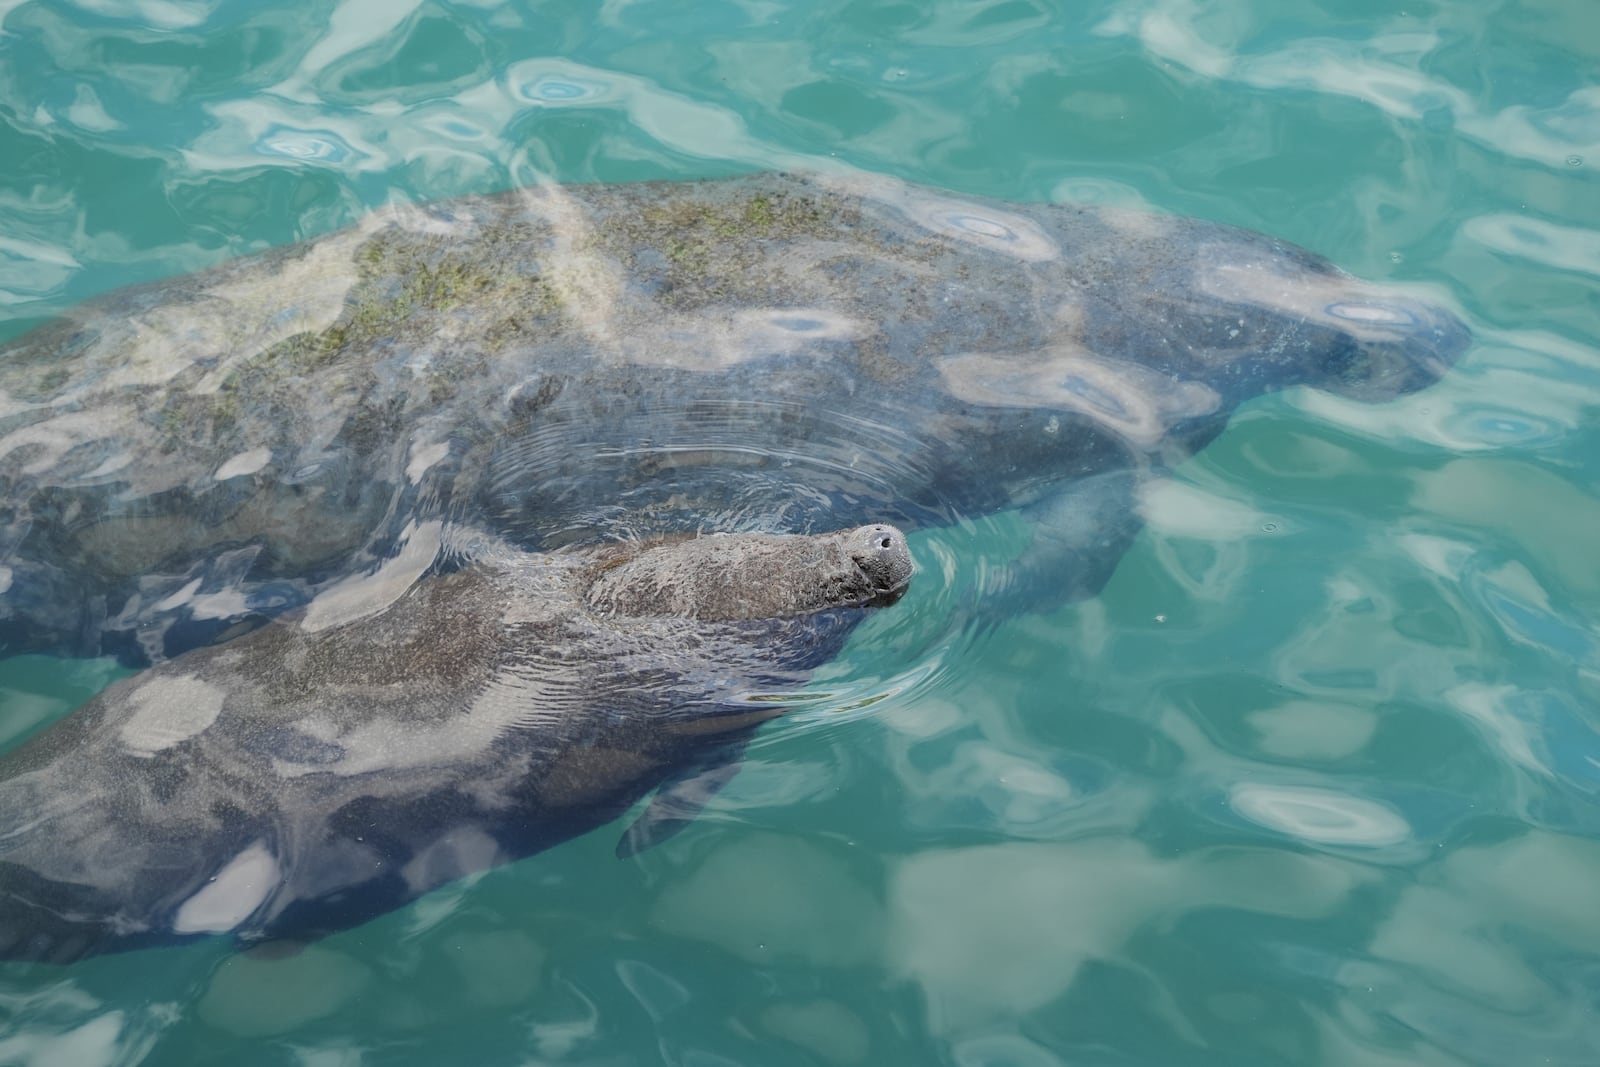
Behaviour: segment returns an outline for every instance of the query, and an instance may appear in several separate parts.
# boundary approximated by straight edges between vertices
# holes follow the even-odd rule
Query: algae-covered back
[[[1203,221],[1066,205],[998,203],[877,178],[766,175],[703,182],[549,186],[381,212],[342,232],[92,301],[0,349],[1,643],[92,650],[111,631],[138,657],[158,656],[176,636],[157,621],[176,610],[197,625],[179,644],[304,598],[311,589],[387,559],[406,524],[438,518],[482,523],[528,547],[714,528],[818,530],[878,517],[912,528],[1044,501],[1078,478],[1109,470],[1152,470],[1180,461],[1214,435],[1240,401],[1302,382],[1374,400],[1432,382],[1463,348],[1467,334],[1450,314],[1404,293],[1358,281],[1301,248]]]

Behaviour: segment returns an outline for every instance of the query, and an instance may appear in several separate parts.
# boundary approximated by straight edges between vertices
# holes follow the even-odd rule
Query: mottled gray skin
[[[835,651],[866,610],[895,602],[907,587],[913,566],[901,532],[881,525],[815,536],[732,535],[531,555],[484,537],[463,546],[466,564],[415,583],[386,610],[332,626],[314,612],[296,612],[227,644],[196,650],[113,685],[83,707],[0,759],[0,957],[65,962],[84,956],[228,933],[246,942],[272,938],[308,939],[371,919],[447,882],[536,851],[607,822],[663,781],[672,783],[624,840],[624,852],[644,847],[675,830],[727,775],[747,734],[784,709],[775,699]]]
[[[535,188],[383,213],[343,232],[94,301],[0,349],[0,644],[157,659],[283,609],[389,555],[406,524],[439,518],[480,524],[530,549],[601,539],[622,528],[655,533],[709,528],[828,529],[874,514],[912,529],[1013,507],[1030,508],[1042,535],[1028,565],[1060,600],[1096,593],[1136,530],[1131,487],[1205,445],[1249,397],[1300,384],[1377,402],[1434,382],[1467,346],[1468,332],[1448,311],[1349,276],[1306,250],[1216,223],[1096,207],[1002,203],[947,194],[882,178],[763,175],[717,181]]]
[[[874,525],[840,535],[804,537],[775,535],[709,536],[673,543],[671,547],[640,553],[630,544],[601,549],[583,599],[592,610],[611,616],[664,616],[717,620],[796,616],[834,607],[855,607],[879,603],[887,590],[898,596],[912,575],[912,562],[902,534],[891,526]],[[753,576],[745,581],[730,580],[730,575]]]

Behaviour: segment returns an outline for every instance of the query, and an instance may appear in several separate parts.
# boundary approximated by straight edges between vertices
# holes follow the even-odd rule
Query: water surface
[[[616,861],[614,826],[278,960],[238,956],[224,943],[93,960],[67,969],[0,967],[0,1063],[522,1063],[1103,1065],[1592,1064],[1600,1044],[1600,565],[1600,421],[1600,42],[1589,0],[1430,4],[1113,2],[577,3],[0,2],[0,336],[9,337],[91,295],[329,231],[382,206],[549,181],[620,181],[846,166],[976,194],[1140,206],[1247,226],[1304,245],[1367,277],[1422,285],[1468,318],[1478,344],[1438,387],[1380,407],[1295,391],[1250,403],[1219,440],[1144,500],[1148,527],[1101,597],[991,628],[966,625],[962,599],[1027,541],[1018,515],[914,535],[923,574],[904,602],[865,625],[792,716],[765,729],[745,770],[694,827],[629,864]],[[26,657],[0,664],[0,740],[65,712],[119,673],[111,664]]]

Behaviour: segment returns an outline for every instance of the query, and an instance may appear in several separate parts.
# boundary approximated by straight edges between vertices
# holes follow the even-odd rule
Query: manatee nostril
[[[1421,324],[1415,314],[1403,308],[1387,305],[1350,302],[1339,302],[1327,306],[1325,310],[1331,315],[1349,321],[1380,325],[1401,326],[1416,326]]]
[[[904,534],[894,526],[882,523],[858,528],[854,533],[859,538],[850,554],[856,566],[876,591],[892,599],[877,601],[881,603],[892,603],[906,587],[915,570]]]

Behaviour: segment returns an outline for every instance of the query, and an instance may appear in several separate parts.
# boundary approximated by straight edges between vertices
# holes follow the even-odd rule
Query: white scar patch
[[[133,713],[121,726],[120,735],[129,752],[139,756],[149,756],[196,736],[215,721],[223,705],[226,693],[221,689],[188,674],[174,678],[155,676],[130,693],[129,701],[134,707]]]
[[[82,476],[81,481],[86,482],[92,482],[111,475],[125,468],[134,461],[131,453],[124,451],[111,455],[95,468]]]
[[[410,458],[406,471],[407,481],[418,485],[426,471],[448,455],[450,446],[447,442],[436,442],[429,444],[413,444]]]
[[[202,888],[181,905],[174,920],[173,929],[175,933],[215,933],[233,930],[256,910],[280,880],[279,866],[264,844],[258,841],[235,857]]]
[[[271,458],[271,451],[265,447],[260,447],[235,455],[218,467],[214,475],[215,480],[222,481],[235,477],[253,474],[264,468]]]
[[[300,625],[306,632],[316,632],[371,616],[387,608],[402,597],[427,570],[437,557],[442,541],[442,522],[432,521],[413,527],[409,526],[402,534],[403,544],[398,553],[371,573],[340,580],[318,595],[309,606]]]

